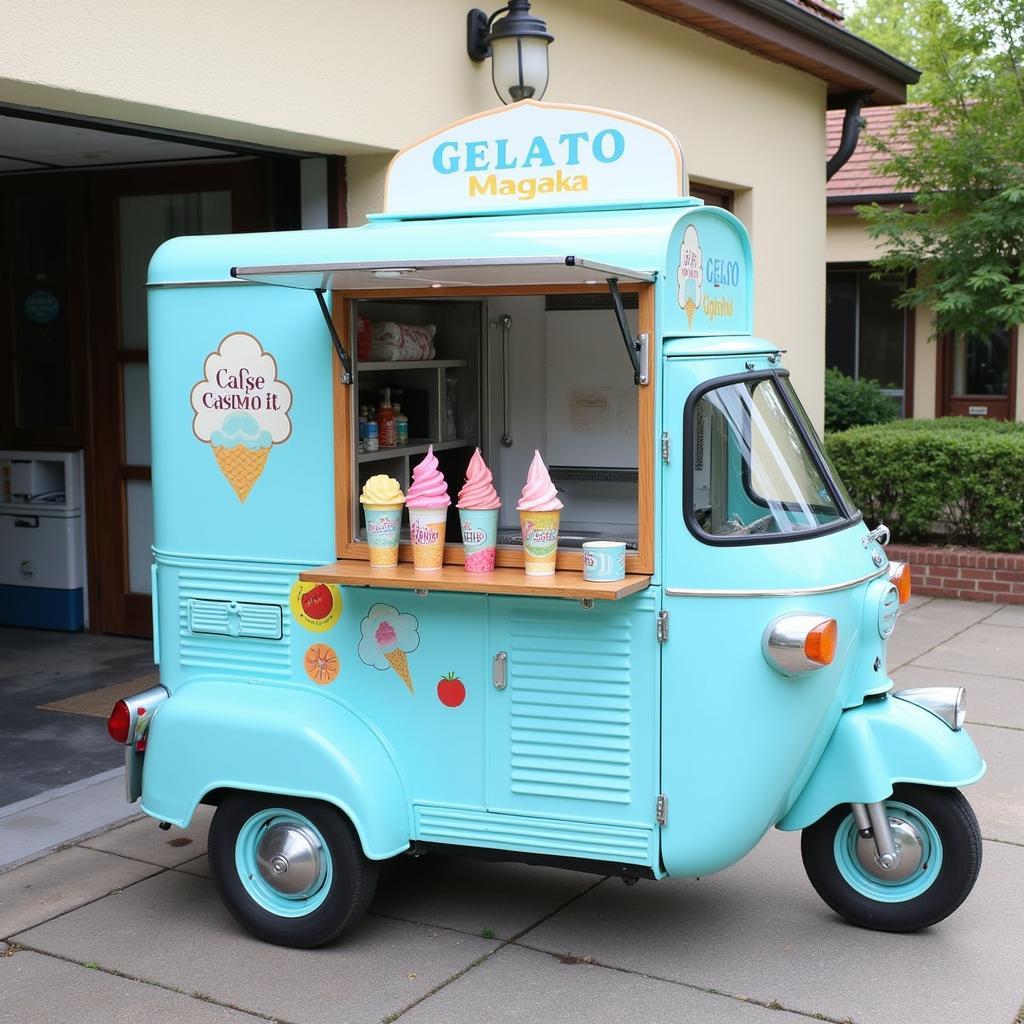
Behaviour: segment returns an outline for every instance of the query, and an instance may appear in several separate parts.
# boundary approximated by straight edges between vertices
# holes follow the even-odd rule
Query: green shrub
[[[865,379],[854,380],[836,369],[828,369],[825,376],[825,433],[845,430],[851,427],[892,421],[899,416],[900,410],[897,400],[882,393],[877,381]]]
[[[969,418],[949,418],[937,420],[898,421],[880,425],[859,427],[826,436],[826,450],[868,524],[887,523],[895,540],[910,543],[934,540],[1004,552],[1024,551],[1024,425]]]

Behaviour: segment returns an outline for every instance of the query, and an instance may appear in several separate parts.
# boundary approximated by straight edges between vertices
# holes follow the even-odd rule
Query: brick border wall
[[[909,562],[912,573],[912,593],[919,595],[1018,604],[1024,604],[1024,555],[993,553],[972,549],[948,547],[919,547],[891,544],[885,548],[890,560]]]

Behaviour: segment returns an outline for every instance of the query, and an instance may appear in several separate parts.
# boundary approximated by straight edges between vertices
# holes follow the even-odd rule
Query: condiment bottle
[[[364,446],[365,452],[375,452],[379,450],[379,445],[378,441],[379,437],[378,426],[376,422],[369,420],[366,425],[366,435],[364,439]]]
[[[396,417],[396,440],[397,446],[406,446],[409,442],[409,436],[408,417],[402,413],[400,405],[396,402],[393,407]]]
[[[396,415],[391,403],[390,388],[385,388],[377,415],[377,423],[379,434],[379,445],[381,449],[393,448],[397,446],[396,423]]]

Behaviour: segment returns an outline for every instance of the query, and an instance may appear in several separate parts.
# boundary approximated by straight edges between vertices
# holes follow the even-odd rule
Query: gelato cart
[[[779,344],[754,336],[750,240],[735,216],[688,196],[682,150],[668,131],[630,116],[592,108],[525,101],[451,125],[398,153],[389,168],[384,211],[360,228],[174,239],[160,247],[148,268],[154,511],[154,646],[161,684],[116,705],[108,728],[126,748],[128,797],[166,826],[187,826],[200,804],[215,805],[208,846],[213,877],[228,908],[245,927],[270,942],[309,947],[331,941],[366,910],[381,862],[401,855],[451,854],[568,867],[632,880],[709,875],[739,861],[771,827],[799,831],[809,881],[835,912],[863,927],[905,932],[938,923],[966,899],[981,866],[978,824],[960,790],[986,769],[965,729],[962,687],[894,690],[885,653],[910,587],[908,567],[887,561],[885,527],[865,524],[828,460],[790,382]]]

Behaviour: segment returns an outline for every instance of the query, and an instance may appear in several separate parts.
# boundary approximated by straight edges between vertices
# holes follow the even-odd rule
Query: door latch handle
[[[493,659],[492,672],[493,686],[498,690],[504,690],[507,685],[507,663],[508,657],[506,652],[502,651],[496,654]]]

